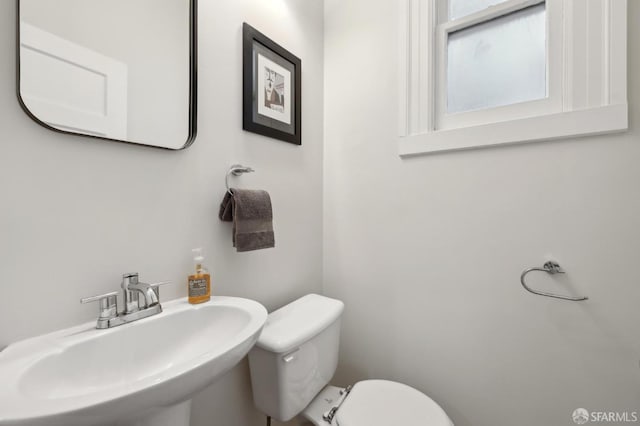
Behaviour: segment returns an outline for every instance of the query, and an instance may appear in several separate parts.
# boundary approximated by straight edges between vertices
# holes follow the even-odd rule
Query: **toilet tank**
[[[264,413],[280,421],[287,421],[299,414],[331,379],[337,368],[341,315],[345,305],[341,301],[314,294],[309,294],[269,314],[259,339],[249,354],[252,388],[255,405]]]

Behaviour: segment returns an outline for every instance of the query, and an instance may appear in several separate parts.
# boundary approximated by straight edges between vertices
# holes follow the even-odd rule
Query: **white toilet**
[[[417,390],[401,383],[383,380],[364,380],[344,389],[328,385],[337,367],[341,315],[345,305],[341,301],[313,294],[309,294],[275,311],[269,315],[261,335],[249,356],[254,402],[261,411],[275,419],[285,422],[299,415],[318,426],[454,426],[442,408],[430,398]]]

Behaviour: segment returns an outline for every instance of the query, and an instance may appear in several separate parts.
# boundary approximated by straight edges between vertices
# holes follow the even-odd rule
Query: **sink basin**
[[[13,344],[0,353],[0,425],[90,426],[108,423],[144,425],[188,425],[190,398],[234,366],[244,357],[255,343],[267,317],[266,309],[255,301],[231,297],[216,297],[208,303],[190,306],[186,298],[163,303],[163,313],[113,329],[96,330],[93,322]]]

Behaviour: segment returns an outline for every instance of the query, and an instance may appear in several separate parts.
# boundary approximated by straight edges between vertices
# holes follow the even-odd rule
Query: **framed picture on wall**
[[[301,145],[301,60],[249,25],[244,22],[243,29],[243,129],[252,132],[288,142],[294,144]]]

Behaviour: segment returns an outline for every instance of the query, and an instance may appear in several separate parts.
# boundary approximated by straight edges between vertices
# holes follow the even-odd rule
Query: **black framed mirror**
[[[188,147],[195,140],[197,125],[197,0],[17,0],[17,90],[19,102],[27,114],[39,124],[54,131],[95,138],[177,150]]]

